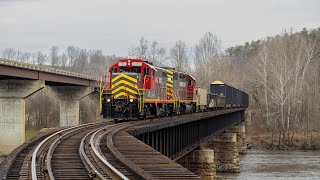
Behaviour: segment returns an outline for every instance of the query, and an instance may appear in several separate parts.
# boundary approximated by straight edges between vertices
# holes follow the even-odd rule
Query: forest
[[[197,80],[197,86],[208,88],[210,83],[215,80],[219,80],[225,83],[247,92],[250,96],[250,106],[247,112],[247,129],[252,141],[257,141],[273,147],[291,147],[297,144],[305,149],[312,148],[316,146],[320,147],[319,136],[320,124],[319,120],[320,104],[320,28],[314,29],[304,29],[300,31],[286,30],[274,36],[248,42],[242,45],[226,48],[221,47],[223,40],[219,39],[214,33],[208,32],[201,36],[196,44],[190,45],[181,40],[174,43],[173,47],[163,47],[156,41],[148,40],[142,37],[133,48],[128,49],[128,56],[138,57],[160,66],[171,66],[178,70],[193,74]],[[25,52],[17,49],[9,48],[1,50],[0,54],[2,58],[40,65],[93,75],[99,77],[108,72],[108,67],[122,57],[115,55],[104,54],[102,50],[90,49],[82,49],[73,45],[61,50],[58,46],[53,46],[46,52]],[[43,90],[26,99],[26,129],[38,129],[57,126],[59,118],[59,105],[55,99],[47,95]],[[95,121],[100,118],[98,110],[98,96],[93,94],[91,98],[81,101],[81,123]],[[94,109],[94,111],[86,111],[86,109]]]

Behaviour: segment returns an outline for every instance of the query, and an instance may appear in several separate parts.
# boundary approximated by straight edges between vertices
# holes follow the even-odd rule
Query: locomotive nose
[[[112,91],[111,93],[113,94],[115,99],[123,99],[127,97],[134,99],[138,94],[137,81],[137,77],[133,77],[138,75],[136,74],[129,74],[122,73],[118,74],[113,74],[112,81],[112,88],[111,86]]]

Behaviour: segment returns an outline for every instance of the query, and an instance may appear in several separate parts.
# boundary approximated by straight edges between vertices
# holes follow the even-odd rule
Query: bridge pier
[[[235,133],[223,133],[218,136],[213,138],[208,144],[208,147],[213,149],[215,154],[214,159],[214,161],[216,165],[216,170],[217,172],[238,173],[240,172],[240,166],[239,155],[237,145],[237,134]]]
[[[236,138],[237,144],[237,146],[239,154],[245,154],[247,149],[246,138],[245,129],[245,125],[243,124],[239,124],[227,130],[228,133],[236,133],[237,139]]]
[[[214,151],[211,149],[201,149],[199,150],[194,150],[178,160],[177,163],[181,164],[181,165],[199,176],[203,179],[208,180],[215,179],[216,175],[216,168],[214,164]]]
[[[93,92],[93,89],[88,87],[74,86],[49,86],[51,87],[46,87],[51,94],[56,97],[60,100],[60,127],[66,127],[75,126],[80,124],[80,100],[88,95]]]
[[[3,154],[8,154],[17,147],[25,142],[25,98],[45,87],[45,82],[41,80],[0,80],[0,152]]]

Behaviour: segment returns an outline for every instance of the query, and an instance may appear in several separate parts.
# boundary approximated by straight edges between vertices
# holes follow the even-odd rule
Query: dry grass
[[[307,138],[304,134],[303,132],[298,132],[294,134],[293,139],[293,144],[286,148],[284,149],[319,149],[320,147],[320,132],[312,132],[312,137]],[[271,144],[272,144],[271,133],[267,132],[259,131],[252,131],[248,133],[247,134],[247,141],[251,144],[253,148],[270,148]],[[275,135],[273,144],[276,146],[278,145],[278,135]]]
[[[26,130],[25,139],[25,141],[27,141],[34,137],[35,136],[36,136],[39,131],[40,130]]]

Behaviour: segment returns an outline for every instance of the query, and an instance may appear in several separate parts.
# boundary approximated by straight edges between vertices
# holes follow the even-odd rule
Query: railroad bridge
[[[5,60],[0,60],[0,115],[0,150],[10,150],[21,144],[1,165],[0,178],[7,179],[28,178],[37,179],[63,179],[67,178],[80,179],[96,178],[101,179],[200,179],[214,179],[216,171],[221,172],[240,172],[239,153],[244,153],[246,148],[244,123],[245,119],[245,108],[238,108],[176,116],[149,119],[141,121],[126,122],[116,124],[109,122],[79,125],[79,99],[92,92],[96,79],[92,77],[49,69],[44,69],[34,66],[12,62]],[[60,126],[67,126],[71,127],[55,132],[49,132],[35,138],[31,141],[23,144],[24,140],[24,98],[42,88],[46,88],[60,100]],[[73,104],[73,109],[68,108],[68,104]]]

